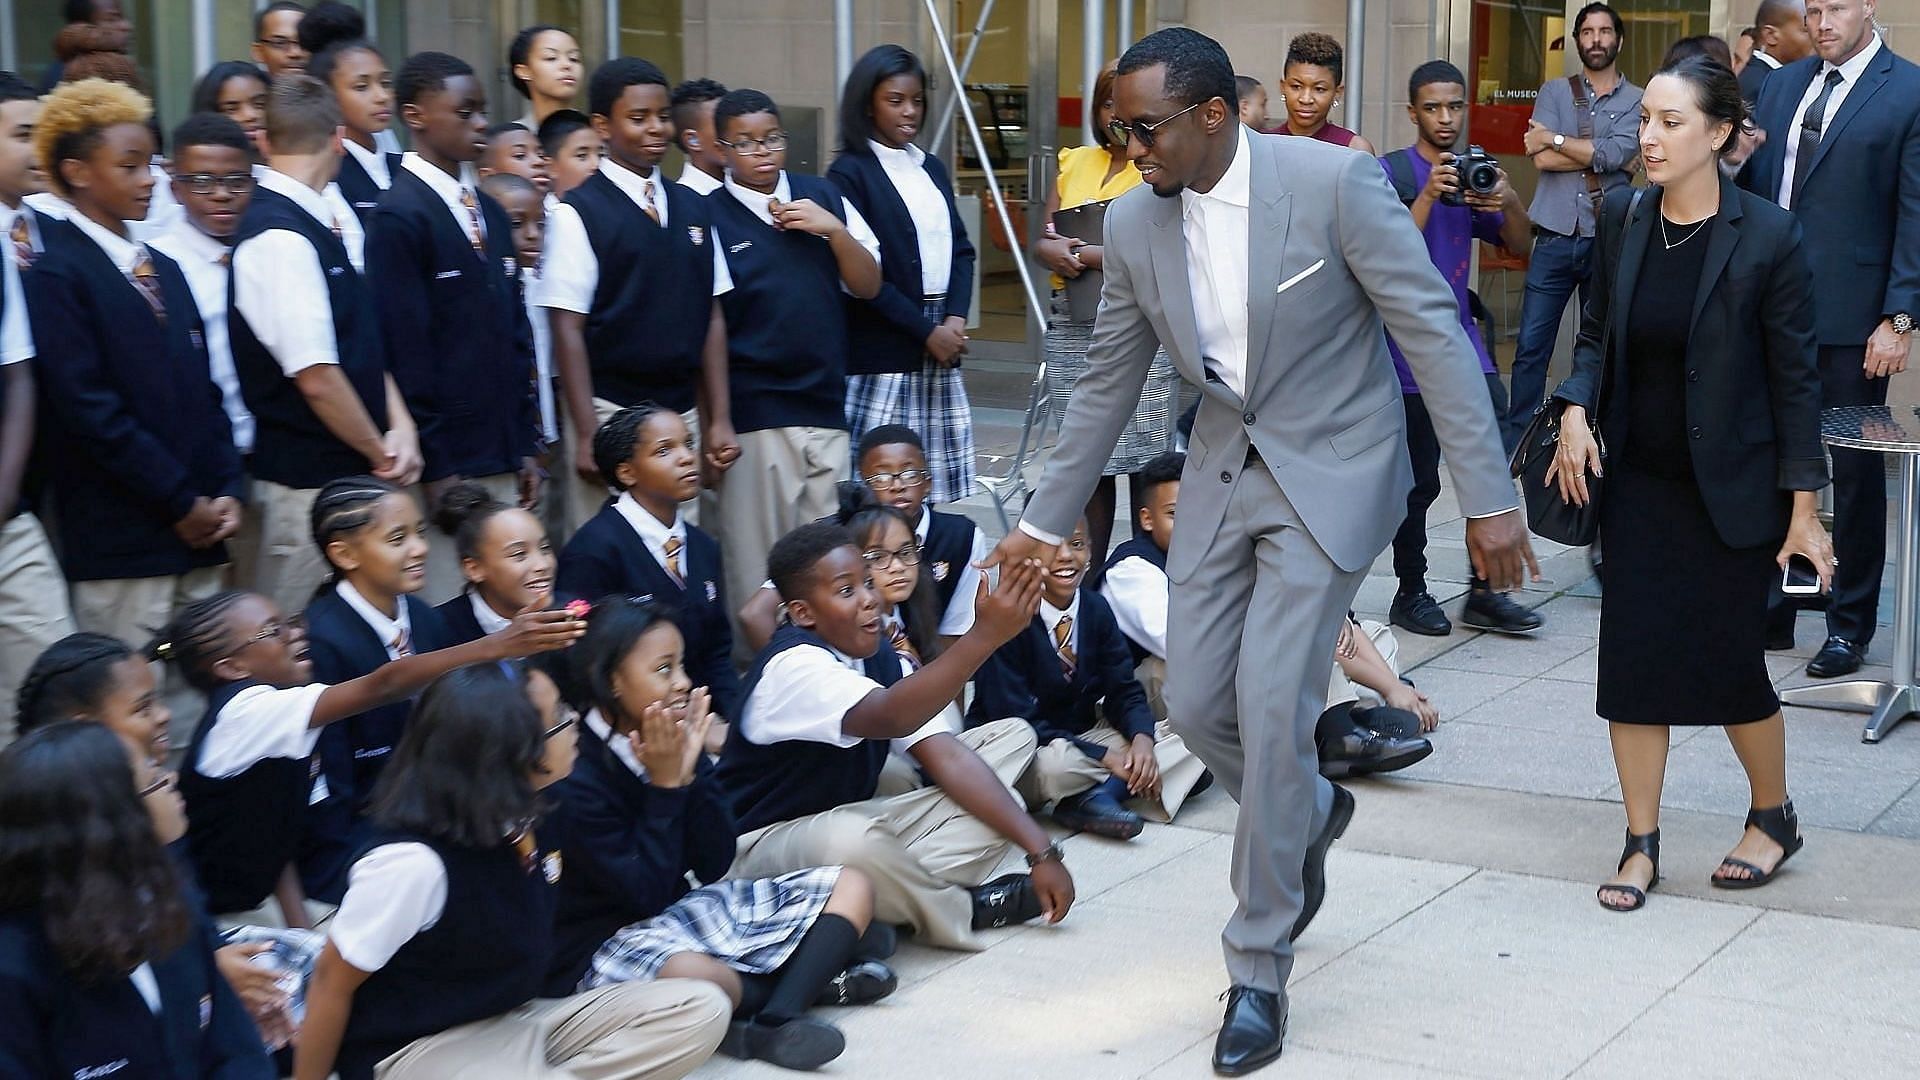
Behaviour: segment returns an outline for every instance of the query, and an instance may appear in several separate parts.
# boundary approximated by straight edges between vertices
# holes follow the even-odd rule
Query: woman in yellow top
[[[1058,180],[1046,203],[1048,218],[1045,236],[1034,245],[1033,255],[1055,273],[1052,312],[1045,335],[1048,391],[1055,415],[1062,415],[1075,385],[1087,366],[1086,355],[1094,326],[1091,312],[1076,322],[1066,302],[1063,280],[1102,273],[1102,246],[1056,234],[1052,218],[1060,210],[1111,201],[1140,184],[1142,178],[1121,147],[1113,146],[1106,127],[1114,117],[1112,90],[1118,62],[1108,62],[1095,84],[1094,145],[1060,149]],[[1181,380],[1163,348],[1157,352],[1133,416],[1116,445],[1086,510],[1092,559],[1087,582],[1097,586],[1103,574],[1116,510],[1116,475],[1137,473],[1150,459],[1175,448],[1175,416]],[[1137,495],[1135,501],[1129,520],[1138,519]]]

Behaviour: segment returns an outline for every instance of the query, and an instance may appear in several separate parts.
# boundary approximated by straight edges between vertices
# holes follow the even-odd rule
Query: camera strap
[[[1576,109],[1577,137],[1590,142],[1594,139],[1593,107],[1587,93],[1586,82],[1580,74],[1574,74],[1567,77]],[[1598,175],[1589,167],[1582,170],[1589,198],[1597,208],[1603,191]]]

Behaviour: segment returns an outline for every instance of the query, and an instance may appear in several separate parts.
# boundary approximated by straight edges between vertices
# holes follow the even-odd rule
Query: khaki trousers
[[[415,1041],[374,1067],[379,1080],[561,1080],[629,1080],[633,1078],[672,1080],[685,1076],[712,1055],[727,1031],[732,1006],[720,988],[701,980],[666,979],[648,982],[616,984],[562,999],[536,1000],[495,1018],[456,1027]]]
[[[1156,720],[1165,720],[1168,715],[1164,699],[1164,688],[1167,676],[1165,659],[1148,654],[1137,666],[1135,672],[1136,680],[1140,682],[1147,695],[1150,709]]]
[[[556,473],[549,485],[549,496],[562,499],[565,505],[561,512],[567,524],[566,536],[598,513],[612,493],[607,487],[582,480],[574,469],[573,439],[571,430],[563,423],[562,434],[556,455]],[[604,423],[623,408],[611,400],[595,397],[593,401],[596,426]],[[691,409],[680,414],[693,436],[697,455],[702,445],[698,409]],[[699,525],[702,500],[696,499],[683,504],[682,513],[689,524]],[[563,545],[564,536],[556,535],[551,538],[557,552]]]
[[[846,805],[815,815],[764,827],[741,837],[730,878],[762,878],[822,865],[853,866],[870,876],[874,889],[874,918],[884,922],[907,925],[936,947],[978,951],[986,946],[971,928],[972,900],[969,889],[984,882],[1005,856],[1011,842],[971,814],[935,785]],[[997,721],[958,735],[1009,788],[1031,767],[1036,743],[1031,727],[1018,719]],[[907,782],[896,773],[893,784]]]
[[[51,645],[75,631],[66,582],[41,522],[32,513],[20,513],[0,524],[0,748],[11,742],[15,726],[16,690],[39,655]]]
[[[433,526],[429,515],[430,542],[423,599],[433,606],[448,600],[464,590],[466,583],[460,557],[452,537]],[[508,506],[519,506],[519,477],[516,472],[482,477],[471,477],[466,480],[483,488],[494,499]],[[417,498],[424,512],[429,512],[424,487],[418,490]]]
[[[1338,704],[1359,703],[1363,708],[1377,706],[1384,703],[1376,692],[1349,680],[1336,660],[1333,666],[1330,678],[1327,704],[1329,708]],[[1361,620],[1361,627],[1391,670],[1398,674],[1400,670],[1397,660],[1397,639],[1389,625],[1372,620]]]
[[[767,557],[774,543],[791,530],[834,513],[838,505],[837,485],[849,471],[849,434],[843,430],[813,427],[787,427],[741,433],[741,457],[726,474],[711,503],[717,516],[708,529],[718,535],[724,550],[726,602],[737,609],[767,578]],[[734,628],[736,662],[744,666],[753,659],[737,619]]]
[[[327,564],[312,538],[311,513],[313,500],[319,489],[297,489],[256,478],[251,485],[252,500],[239,541],[246,554],[237,561],[244,567],[251,566],[251,580],[236,580],[236,586],[268,596],[288,618],[303,611],[328,573]]]
[[[1037,807],[1083,792],[1112,776],[1104,766],[1090,758],[1071,740],[1057,739],[1037,749],[1033,770],[1019,782],[1019,790],[1030,806]],[[1190,751],[1165,720],[1159,720],[1155,732],[1155,755],[1162,779],[1162,793],[1158,799],[1141,797],[1128,800],[1127,806],[1149,819],[1166,824],[1176,814],[1204,771],[1204,765]],[[1128,739],[1103,721],[1079,737],[1108,748],[1126,749]]]
[[[143,648],[182,607],[220,592],[225,584],[226,566],[198,568],[181,575],[74,582],[70,587],[75,622],[81,630],[115,636],[136,650]],[[206,706],[205,696],[188,685],[177,673],[163,666],[155,668],[164,700],[172,715],[168,738],[176,754],[185,752]]]

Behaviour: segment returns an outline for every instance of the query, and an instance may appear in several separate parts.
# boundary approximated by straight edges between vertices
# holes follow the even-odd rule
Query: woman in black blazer
[[[1702,56],[1664,67],[1646,86],[1639,147],[1652,185],[1633,209],[1630,190],[1615,191],[1603,207],[1591,290],[1571,375],[1554,393],[1565,405],[1554,475],[1566,499],[1585,504],[1588,472],[1607,477],[1599,531],[1606,556],[1598,654],[1597,713],[1607,719],[1627,817],[1627,843],[1615,876],[1597,895],[1609,910],[1635,911],[1658,878],[1659,804],[1671,726],[1722,725],[1749,778],[1751,800],[1745,835],[1710,878],[1716,888],[1763,886],[1802,843],[1786,786],[1784,722],[1764,659],[1768,586],[1794,554],[1811,560],[1824,584],[1831,577],[1831,545],[1816,516],[1816,492],[1828,482],[1818,432],[1819,394],[1809,270],[1795,217],[1724,179],[1719,165],[1748,116],[1731,71]],[[1607,452],[1604,461],[1587,423],[1596,407]]]

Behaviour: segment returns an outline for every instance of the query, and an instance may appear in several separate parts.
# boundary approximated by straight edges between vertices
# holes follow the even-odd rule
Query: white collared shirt
[[[396,154],[402,152],[402,147],[396,134],[389,128],[374,133],[373,137],[376,151],[382,154]]]
[[[1783,66],[1780,61],[1768,54],[1763,48],[1756,46],[1750,54],[1750,60],[1758,60],[1770,69],[1777,70]]]
[[[774,225],[770,208],[771,201],[777,200],[784,203],[792,201],[791,189],[786,171],[782,170],[779,174],[773,193],[769,195],[754,191],[736,183],[730,172],[723,183],[723,189],[770,228]],[[841,198],[842,217],[849,233],[878,263],[881,258],[879,243],[865,219],[851,203]],[[716,228],[712,236],[717,264],[725,262],[726,246],[720,239]],[[847,291],[844,279],[841,284],[842,291]],[[721,292],[716,288],[716,297]]]
[[[252,451],[255,423],[241,393],[229,338],[228,315],[231,246],[202,232],[188,217],[182,216],[168,232],[155,238],[149,245],[177,262],[193,295],[201,317],[211,376],[222,392],[222,402],[232,427],[234,444],[243,455]]]
[[[942,615],[936,633],[942,636],[956,637],[966,633],[973,627],[978,581],[982,573],[977,564],[985,559],[990,550],[983,532],[975,528],[972,547],[965,566],[947,568],[947,573],[959,573],[951,599]],[[922,508],[919,521],[914,529],[916,543],[922,549],[922,559],[919,570],[922,575],[934,574],[936,568],[927,559],[925,548],[928,539],[933,508],[929,503]]]
[[[0,367],[32,359],[35,354],[31,325],[17,263],[12,256],[11,241],[6,239],[16,217],[26,212],[24,208],[16,210],[0,205],[0,242],[5,244],[5,256],[0,262],[0,287],[5,293],[4,311],[0,311]],[[29,227],[33,227],[32,217],[28,215]]]
[[[155,181],[146,218],[127,222],[129,233],[134,239],[143,242],[151,241],[168,232],[185,217],[185,212],[172,190],[171,179],[164,166],[162,158],[156,156],[149,167]]]
[[[541,274],[536,290],[536,305],[584,314],[590,312],[599,279],[599,262],[578,211],[563,200],[548,211]],[[602,158],[598,170],[633,200],[637,210],[644,205],[644,178],[607,158]],[[705,242],[714,246],[713,296],[720,296],[732,289],[732,281],[716,237],[709,228]],[[660,170],[654,169],[654,204],[663,226],[667,223],[667,198],[662,188]]]
[[[741,712],[742,734],[751,742],[763,746],[785,741],[821,742],[844,749],[862,742],[860,737],[847,735],[842,728],[845,715],[872,693],[883,688],[866,675],[863,663],[835,649],[808,643],[788,648],[769,660]]]
[[[1102,595],[1106,597],[1120,629],[1130,639],[1152,655],[1166,659],[1166,633],[1171,581],[1162,569],[1142,557],[1134,556],[1120,561],[1107,571],[1101,586]]]
[[[536,396],[543,440],[550,445],[558,441],[559,433],[554,395],[551,349],[551,323],[546,311],[538,303],[541,278],[540,268],[536,266],[522,267],[522,283],[523,301],[532,331],[536,371]]]
[[[1071,617],[1067,645],[1078,654],[1078,642],[1081,636],[1079,622],[1080,597],[1077,588],[1074,595],[1066,609],[1056,608],[1043,597],[1040,603],[1038,613],[1047,631],[1049,643],[1057,650],[1060,644],[1056,636],[1058,626],[1063,618]]]
[[[868,145],[906,207],[914,227],[920,255],[922,296],[929,297],[944,295],[949,289],[953,246],[953,236],[948,202],[923,165],[926,155],[922,149],[910,143],[902,150],[869,139]]]
[[[690,162],[685,165],[677,182],[703,196],[710,194],[722,186],[722,181],[713,177]]]
[[[409,151],[402,156],[400,167],[423,181],[445,204],[462,235],[471,237],[477,227],[483,242],[486,236],[484,220],[477,209],[478,181],[471,163],[460,163],[460,176],[456,177],[425,161],[417,152]],[[468,197],[474,200],[475,208],[470,211],[465,201]]]
[[[190,767],[200,775],[216,780],[233,777],[268,759],[304,758],[312,754],[323,729],[312,726],[313,712],[321,695],[330,687],[325,683],[313,683],[286,689],[260,684],[242,689],[223,705],[205,736],[196,761],[190,758]]]
[[[1186,261],[1199,347],[1207,370],[1237,396],[1245,399],[1249,367],[1248,296],[1248,215],[1251,193],[1250,146],[1243,126],[1238,129],[1234,159],[1210,192],[1200,193],[1185,188],[1180,193]]]
[[[1838,69],[1842,79],[1833,89],[1827,101],[1821,127],[1823,140],[1832,136],[1831,125],[1848,95],[1883,46],[1877,30],[1870,42],[1851,58],[1837,67],[1831,63],[1823,62],[1795,110],[1788,130],[1780,134],[1785,140],[1782,177],[1777,201],[1782,208],[1791,209],[1799,146],[1799,137],[1807,111],[1823,88],[1829,72]]]
[[[582,718],[582,722],[599,740],[608,745],[616,759],[636,777],[646,781],[648,775],[643,765],[634,753],[631,742],[627,737],[613,732],[610,725],[595,707]]]
[[[671,537],[680,540],[680,569],[683,579],[688,576],[685,521],[677,512],[671,525],[664,525],[650,512],[640,506],[630,493],[624,492],[614,502],[614,508],[634,530],[654,559],[663,569],[666,565],[665,542]]]
[[[435,926],[444,912],[448,893],[448,876],[443,859],[425,843],[406,841],[375,846],[351,865],[345,897],[333,918],[327,923],[327,935],[337,952],[359,971],[372,972],[382,969],[407,941]]]
[[[233,275],[232,307],[245,318],[252,332],[289,378],[314,365],[340,363],[326,275],[317,249],[303,236],[289,229],[270,229],[236,245],[231,262]],[[351,208],[337,209],[323,193],[269,167],[258,172],[258,186],[288,198],[325,228],[340,227],[344,243],[350,222],[353,237],[365,240]],[[327,185],[337,195],[337,185]]]
[[[467,596],[479,628],[484,635],[491,635],[508,627],[512,621],[511,617],[503,616],[494,611],[481,596],[478,589],[467,591]]]
[[[392,179],[389,159],[386,152],[378,147],[378,135],[383,133],[376,133],[376,148],[372,150],[365,149],[352,140],[343,140],[347,153],[357,161],[377,187],[384,191],[391,187]]]
[[[51,191],[42,191],[29,194],[22,198],[23,205],[56,220],[65,220],[75,213],[74,206],[56,193]]]
[[[343,579],[336,583],[335,592],[374,632],[383,643],[390,661],[401,658],[398,646],[403,637],[409,642],[410,649],[418,651],[412,642],[409,608],[404,597],[396,598],[396,617],[388,617],[366,600],[350,582]]]

